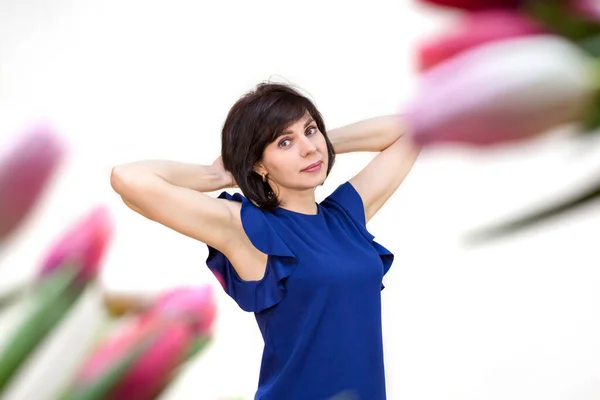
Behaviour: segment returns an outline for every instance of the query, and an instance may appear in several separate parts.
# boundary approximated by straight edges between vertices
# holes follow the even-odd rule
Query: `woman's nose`
[[[312,141],[311,139],[305,136],[302,140],[301,143],[301,151],[303,156],[304,156],[316,151],[317,147],[316,146]]]

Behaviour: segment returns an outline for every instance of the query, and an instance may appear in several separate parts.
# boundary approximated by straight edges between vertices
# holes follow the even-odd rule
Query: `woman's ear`
[[[262,176],[263,174],[264,176],[267,172],[261,162],[256,162],[253,169],[253,171]]]

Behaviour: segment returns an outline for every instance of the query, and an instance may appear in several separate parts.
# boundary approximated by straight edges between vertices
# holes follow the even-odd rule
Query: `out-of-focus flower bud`
[[[103,342],[82,367],[77,383],[68,399],[88,398],[101,400],[106,399],[123,400],[133,398],[143,400],[152,399],[169,384],[177,368],[203,349],[209,341],[216,310],[212,287],[208,285],[200,287],[189,287],[172,289],[159,296],[153,304],[129,321],[127,325]]]
[[[216,316],[216,304],[212,287],[208,284],[200,287],[191,287],[179,288],[168,291],[159,298],[154,306],[150,308],[144,318],[159,318],[168,320],[173,319],[183,319],[187,321],[195,335],[204,336],[209,335]]]
[[[159,294],[155,294],[144,292],[120,292],[105,290],[103,296],[104,305],[112,316],[122,316],[128,314],[140,314],[140,318],[149,319],[157,318],[162,319],[185,319],[192,328],[196,335],[205,336],[209,335],[216,316],[216,302],[212,285],[208,285],[197,287],[178,287]]]
[[[39,279],[43,279],[60,268],[76,268],[79,283],[85,284],[89,281],[95,279],[99,271],[100,265],[113,232],[113,222],[107,208],[103,206],[97,206],[61,237],[48,255],[41,268]]]
[[[13,334],[0,354],[0,394],[21,366],[50,332],[56,327],[80,297],[87,285],[96,277],[102,256],[106,248],[112,229],[107,210],[103,208],[97,208],[66,234],[52,250],[41,266],[39,278],[33,288],[35,297],[31,309]]]
[[[65,154],[65,148],[62,141],[52,128],[46,125],[41,125],[33,128],[20,136],[6,148],[4,153],[0,159],[0,244],[4,241],[26,218],[39,202],[52,179]]]
[[[578,14],[584,17],[593,21],[600,22],[600,3],[596,0],[568,0],[570,8]]]
[[[520,6],[524,0],[419,0],[423,3],[465,10],[470,11],[476,11],[495,8],[514,8]]]
[[[193,339],[193,335],[185,321],[171,321],[148,320],[144,321],[136,321],[102,342],[83,365],[72,391],[67,395],[66,399],[127,400],[131,399],[148,400],[154,399],[169,383],[181,363],[185,360]]]
[[[489,145],[528,138],[567,123],[581,121],[590,108],[595,88],[593,65],[588,56],[572,43],[553,35],[539,35],[530,37],[506,40],[477,47],[435,67],[422,75],[420,85],[414,99],[407,108],[406,117],[412,127],[414,140],[423,145],[450,143],[459,143],[471,145]]]
[[[517,37],[526,36],[543,33],[544,29],[536,22],[524,15],[512,10],[491,10],[466,14],[453,31],[443,34],[439,37],[427,40],[417,48],[417,67],[421,72],[447,60],[464,51],[486,43]]]

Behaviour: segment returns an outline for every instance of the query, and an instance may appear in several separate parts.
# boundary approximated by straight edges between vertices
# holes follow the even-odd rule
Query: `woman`
[[[256,400],[314,399],[347,398],[369,400],[386,399],[381,324],[381,299],[382,279],[393,261],[393,254],[374,241],[365,225],[396,190],[414,164],[419,151],[411,142],[398,116],[377,117],[327,132],[322,117],[311,101],[286,84],[262,83],[238,100],[229,112],[222,131],[222,156],[209,166],[163,161],[145,161],[114,167],[111,178],[112,186],[130,208],[150,219],[208,245],[207,265],[218,277],[226,291],[243,310],[254,312],[265,343]],[[362,171],[340,186],[320,204],[315,202],[315,188],[324,182],[334,163],[335,155],[353,151],[376,151],[380,152]],[[238,186],[244,194],[222,192],[216,199],[202,193]]]

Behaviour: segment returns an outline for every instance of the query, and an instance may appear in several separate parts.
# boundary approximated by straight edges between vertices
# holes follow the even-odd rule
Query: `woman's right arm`
[[[149,219],[161,224],[187,236],[198,240],[222,252],[229,260],[241,279],[250,281],[259,280],[263,277],[266,269],[267,255],[256,249],[244,231],[240,215],[241,203],[211,197],[201,192],[210,192],[230,187],[234,187],[235,183],[230,173],[223,168],[220,156],[211,166],[157,160],[137,162],[114,167],[111,174],[111,185],[128,207]]]
[[[149,160],[120,165],[113,168],[111,174],[111,186],[121,197],[126,205],[143,216],[185,235],[196,239],[222,251],[226,251],[227,243],[243,233],[239,214],[240,208],[239,203],[213,198],[203,193],[233,187],[231,175],[221,168],[217,162],[210,166],[159,160]]]

